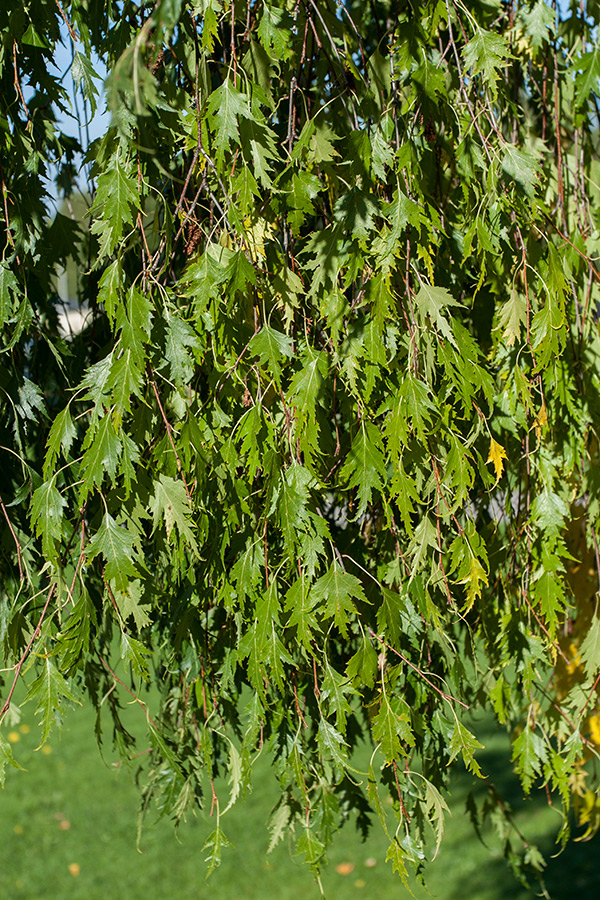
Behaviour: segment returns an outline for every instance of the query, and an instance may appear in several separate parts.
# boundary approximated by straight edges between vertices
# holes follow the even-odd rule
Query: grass
[[[169,896],[184,900],[258,900],[268,896],[280,900],[317,900],[319,893],[311,874],[292,856],[288,845],[281,845],[267,858],[266,822],[277,792],[267,763],[257,769],[254,791],[240,807],[231,811],[222,823],[235,849],[226,850],[221,868],[207,882],[201,848],[212,826],[206,813],[190,819],[175,836],[171,823],[165,819],[145,827],[140,854],[136,849],[138,795],[130,774],[123,767],[103,764],[93,737],[93,712],[85,708],[68,713],[64,726],[41,751],[34,751],[38,731],[31,719],[4,729],[14,744],[15,755],[28,772],[9,772],[5,789],[0,795],[0,899],[7,900],[102,900],[125,897],[129,900],[152,900]],[[469,781],[458,774],[454,781],[451,804],[453,815],[439,856],[429,869],[428,887],[431,896],[444,900],[524,900],[536,894],[518,886],[492,841],[491,852],[476,839],[464,810]],[[352,828],[346,828],[335,841],[323,879],[327,899],[407,900],[410,896],[385,862],[385,842],[376,826],[365,844]],[[507,791],[523,830],[548,853],[560,819],[541,797],[524,801],[507,759],[508,741],[502,731],[479,730],[486,748],[481,755],[482,765]],[[573,845],[565,854],[550,863],[547,882],[555,900],[597,896],[594,858],[598,843]],[[414,897],[424,900],[428,893],[416,885]]]

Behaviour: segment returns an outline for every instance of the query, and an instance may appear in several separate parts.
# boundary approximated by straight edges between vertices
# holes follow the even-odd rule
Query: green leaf
[[[270,57],[275,60],[285,60],[291,52],[289,47],[291,19],[285,10],[272,7],[264,2],[263,11],[258,28],[258,34],[264,48]]]
[[[476,33],[466,46],[464,52],[464,63],[467,69],[471,69],[471,76],[475,77],[481,73],[485,85],[490,91],[492,98],[497,96],[497,83],[500,76],[500,72],[506,65],[510,55],[508,42],[504,36],[488,31],[479,28]]]
[[[44,397],[39,387],[28,378],[24,377],[18,392],[18,400],[16,406],[16,411],[20,419],[36,422],[38,418],[38,413],[44,415],[46,411]]]
[[[290,403],[294,403],[303,410],[312,411],[320,397],[320,390],[324,380],[326,361],[324,354],[320,353],[315,355],[308,355],[306,365],[292,377],[289,388],[289,397]]]
[[[145,681],[149,681],[150,677],[148,662],[149,650],[139,641],[122,632],[121,635],[121,659],[130,664],[134,673]]]
[[[193,351],[199,349],[200,345],[198,338],[192,327],[186,321],[172,313],[166,311],[166,331],[165,356],[170,368],[170,378],[176,386],[185,386],[191,379],[194,372],[194,362],[188,348]]]
[[[330,757],[335,765],[342,770],[346,767],[347,759],[346,742],[342,736],[324,717],[320,722],[317,736],[317,740],[322,752],[326,757]]]
[[[125,349],[122,354],[112,360],[110,373],[105,386],[113,408],[113,421],[117,429],[121,426],[123,419],[131,410],[133,397],[140,396],[142,384],[142,373],[133,353],[130,349]]]
[[[57,414],[52,423],[49,433],[46,446],[46,456],[44,462],[44,478],[47,478],[54,469],[57,458],[60,452],[66,457],[76,436],[76,429],[72,419],[68,404],[64,409]]]
[[[307,462],[311,461],[313,454],[318,451],[318,442],[320,430],[320,426],[316,418],[317,404],[324,404],[323,389],[328,363],[326,354],[322,351],[315,354],[309,350],[305,355],[303,361],[303,368],[296,372],[291,380],[288,391],[288,403],[296,408],[296,434]]]
[[[50,657],[46,657],[42,663],[40,673],[30,686],[24,702],[35,699],[37,701],[36,714],[40,716],[40,725],[42,732],[40,747],[46,743],[53,723],[56,723],[58,713],[63,699],[69,700],[75,703],[79,702],[76,697]]]
[[[269,821],[269,828],[270,838],[267,853],[270,854],[277,845],[283,839],[285,835],[292,816],[292,810],[283,796],[278,804]]]
[[[559,576],[556,572],[544,571],[533,585],[533,595],[540,606],[548,630],[551,638],[555,637],[565,606],[565,599],[564,590]]]
[[[456,718],[450,744],[450,755],[449,762],[455,759],[458,754],[461,753],[465,767],[480,777],[483,777],[479,764],[475,758],[474,753],[477,749],[485,748],[466,727]]]
[[[102,524],[89,543],[87,550],[87,556],[90,561],[101,554],[105,559],[104,578],[114,581],[118,590],[123,591],[127,589],[130,578],[136,578],[139,574],[135,562],[134,538],[125,525],[119,525],[107,511],[103,519]]]
[[[408,887],[408,873],[406,867],[406,861],[407,855],[396,838],[393,839],[388,847],[385,860],[387,862],[391,862],[393,872],[399,874],[404,884]]]
[[[237,292],[245,292],[249,284],[256,284],[256,273],[254,267],[247,257],[245,252],[241,250],[232,255],[229,263],[222,277],[228,280],[230,288],[233,294]]]
[[[122,260],[118,258],[108,265],[102,274],[98,286],[98,302],[103,304],[107,315],[113,326],[116,320],[117,312],[120,306],[124,275],[123,276]]]
[[[382,599],[381,604],[377,611],[377,624],[378,632],[382,634],[386,634],[393,645],[396,646],[400,635],[401,615],[403,613],[405,604],[403,598],[395,591],[381,587],[381,593]]]
[[[68,504],[55,485],[55,476],[39,486],[33,493],[31,504],[31,516],[37,535],[42,537],[42,551],[46,559],[50,560],[54,559],[56,552],[56,544],[61,540],[63,532],[63,511]]]
[[[272,169],[270,162],[279,158],[276,143],[276,133],[262,122],[251,117],[247,118],[243,117],[239,124],[241,142],[245,157],[248,162],[252,162],[256,181],[266,189],[270,188],[273,184],[271,176]]]
[[[292,463],[281,480],[280,494],[277,505],[278,518],[284,537],[286,548],[292,558],[295,554],[295,549],[301,535],[302,530],[306,530],[309,520],[307,505],[309,495],[308,487],[312,480],[309,472],[297,463]]]
[[[14,758],[10,744],[4,737],[4,736],[0,731],[0,788],[3,788],[5,784],[5,771],[7,764],[22,771],[25,771]]]
[[[381,744],[381,749],[388,765],[392,763],[401,756],[406,756],[407,752],[402,742],[414,747],[415,741],[411,727],[411,720],[408,708],[405,702],[399,698],[388,699],[387,693],[382,693],[381,698],[381,703],[379,711],[373,720],[372,727],[373,738]]]
[[[452,345],[457,346],[455,337],[450,324],[445,314],[445,310],[449,307],[457,307],[461,306],[445,288],[437,287],[422,282],[421,287],[415,298],[415,303],[424,324],[427,316],[439,331],[441,335],[450,341]]]
[[[296,849],[299,854],[303,854],[305,860],[313,872],[318,873],[322,861],[325,853],[325,845],[320,841],[309,827],[305,827],[302,832],[296,844]]]
[[[106,168],[98,178],[96,194],[89,213],[94,219],[91,229],[92,233],[98,236],[100,244],[97,262],[112,254],[117,244],[122,238],[125,228],[132,224],[135,214],[140,208],[140,199],[136,181],[129,173],[122,159],[121,152],[117,150],[110,166]]]
[[[48,49],[48,43],[38,32],[31,22],[21,39],[22,43],[32,46]]]
[[[539,160],[531,153],[526,150],[522,150],[507,143],[504,149],[504,155],[502,161],[502,167],[506,174],[520,184],[528,196],[532,197],[536,191],[538,180]]]
[[[292,231],[298,234],[308,215],[312,215],[314,211],[314,201],[321,190],[321,182],[317,176],[302,169],[293,173],[287,194],[288,212],[288,222]]]
[[[583,107],[589,99],[591,94],[598,92],[598,84],[600,77],[600,47],[596,46],[593,50],[583,54],[577,61],[576,65],[579,70],[575,78],[575,102],[577,107]]]
[[[421,380],[415,377],[410,373],[406,373],[403,377],[395,397],[391,398],[388,407],[391,411],[387,419],[384,431],[394,462],[399,465],[411,435],[415,433],[419,441],[424,441],[434,420],[436,408],[432,393],[428,386]]]
[[[580,648],[581,658],[585,667],[586,675],[588,679],[594,678],[600,669],[600,617],[594,614],[589,628]]]
[[[447,805],[439,791],[431,781],[424,779],[425,793],[424,800],[425,812],[425,816],[434,832],[436,840],[436,845],[434,853],[434,859],[437,855],[443,837],[444,827],[444,814],[450,811]]]
[[[126,624],[131,615],[139,632],[150,623],[150,607],[142,604],[142,586],[141,582],[135,580],[129,582],[124,590],[115,590],[115,599],[124,624]]]
[[[529,793],[536,775],[541,773],[542,766],[547,757],[544,743],[541,737],[527,725],[513,744],[512,760],[516,762],[516,767],[521,779],[525,792]]]
[[[366,602],[366,599],[363,588],[358,578],[342,570],[335,560],[327,573],[316,581],[311,590],[311,600],[314,605],[319,604],[319,611],[326,617],[333,617],[335,623],[344,638],[348,635],[348,623],[355,612],[355,601]]]
[[[371,233],[375,228],[375,217],[379,211],[378,206],[371,196],[356,188],[343,194],[338,201],[334,210],[334,220],[341,223],[345,233],[350,233],[360,241],[366,241]]]
[[[524,28],[527,35],[531,38],[533,47],[539,49],[545,42],[549,40],[549,32],[554,33],[555,21],[555,15],[551,7],[543,0],[538,0],[533,3],[529,9],[522,7],[519,8],[519,20],[523,22]]]
[[[240,145],[239,128],[239,118],[251,118],[249,99],[237,90],[230,79],[226,77],[221,86],[211,93],[208,104],[208,119],[215,133],[216,161],[222,162],[226,152],[232,143]]]
[[[413,541],[411,545],[412,557],[412,567],[410,576],[411,582],[426,558],[428,548],[438,548],[437,531],[429,516],[425,515],[415,530]]]
[[[83,445],[84,453],[81,463],[81,476],[80,496],[83,503],[95,485],[99,488],[106,476],[112,480],[115,475],[118,462],[121,453],[122,445],[115,431],[112,419],[108,414],[101,419],[97,432],[94,436],[92,429],[88,429]]]
[[[153,526],[155,531],[163,517],[168,540],[171,535],[175,525],[180,535],[187,543],[194,552],[199,552],[190,521],[191,509],[189,500],[187,496],[183,482],[162,474],[154,484],[154,492],[149,506],[153,516]]]
[[[414,201],[398,190],[394,194],[393,200],[388,204],[384,204],[383,210],[389,220],[390,226],[384,228],[381,234],[374,242],[374,250],[376,254],[378,264],[386,275],[395,265],[395,261],[401,250],[405,230],[408,225],[418,227],[424,218],[421,207]]]
[[[373,491],[382,489],[387,474],[383,442],[380,431],[372,424],[362,421],[360,428],[353,440],[349,454],[340,474],[341,479],[347,479],[348,487],[357,489],[359,503],[356,515],[359,517],[363,515],[372,499]]]
[[[0,329],[11,319],[16,304],[20,298],[21,292],[16,277],[6,263],[0,261]]]
[[[322,701],[326,703],[328,716],[335,716],[335,728],[342,733],[346,730],[347,718],[353,712],[347,698],[355,693],[349,680],[334,669],[325,658],[325,676],[322,682],[321,695]]]
[[[501,307],[498,318],[498,328],[502,330],[502,336],[508,347],[512,347],[516,341],[520,341],[521,328],[526,322],[526,314],[527,306],[525,297],[513,289],[510,297]]]
[[[350,659],[347,664],[346,673],[348,677],[358,689],[363,684],[370,688],[374,685],[378,664],[377,654],[371,643],[366,636],[363,636],[359,649],[356,652]]]
[[[94,80],[99,78],[92,65],[91,61],[82,53],[77,50],[74,50],[71,70],[74,83],[80,86],[85,98],[89,101],[92,117],[96,114],[97,105],[96,98],[100,95]]]
[[[307,651],[311,653],[312,647],[313,635],[320,632],[314,613],[314,608],[319,603],[318,599],[310,589],[311,584],[303,570],[299,578],[293,583],[286,595],[286,611],[290,612],[290,617],[287,624],[290,628],[297,627],[297,638]]]
[[[548,534],[555,534],[562,529],[565,520],[569,514],[569,509],[567,504],[563,498],[551,491],[544,491],[535,497],[531,505],[531,517],[533,522],[540,528],[548,532]]]
[[[214,870],[220,866],[222,858],[222,853],[224,848],[229,847],[233,848],[233,844],[228,839],[218,823],[216,827],[209,835],[202,848],[202,853],[206,852],[205,862],[208,862],[207,878],[211,875]]]
[[[273,377],[277,386],[281,386],[281,362],[292,357],[293,341],[282,333],[273,329],[266,323],[252,338],[248,347],[249,352],[258,356],[262,366],[266,367]]]

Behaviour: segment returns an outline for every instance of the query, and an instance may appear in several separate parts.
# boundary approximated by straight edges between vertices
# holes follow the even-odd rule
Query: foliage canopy
[[[45,740],[62,707],[87,692],[126,758],[140,752],[120,718],[121,704],[134,698],[147,727],[144,798],[178,820],[197,802],[211,810],[216,825],[204,848],[211,868],[227,843],[223,814],[250,788],[256,755],[269,753],[282,792],[271,822],[273,844],[293,830],[296,849],[317,874],[333,832],[353,813],[365,829],[373,815],[385,830],[392,864],[404,878],[442,838],[449,765],[457,760],[481,778],[472,714],[487,709],[511,732],[515,765],[526,792],[542,784],[565,813],[562,838],[569,836],[569,807],[591,835],[600,821],[595,785],[600,635],[595,599],[599,579],[600,471],[597,430],[600,419],[598,80],[600,76],[599,2],[430,0],[271,0],[26,0],[0,12],[0,259],[1,537],[0,640],[5,688],[2,717],[16,717],[14,684],[24,679]],[[524,845],[490,779],[484,807],[471,809],[475,824],[492,808],[512,865],[542,866],[534,847]],[[60,331],[58,278],[73,270],[87,325],[74,336]],[[99,101],[98,59],[105,68],[110,125],[92,142],[85,131]],[[72,53],[68,73],[51,67],[60,42]],[[0,772],[16,761],[0,731]],[[72,215],[81,191],[92,198],[86,217]],[[231,791],[219,797],[214,778],[228,771]],[[79,125],[79,140],[63,126],[71,114]]]

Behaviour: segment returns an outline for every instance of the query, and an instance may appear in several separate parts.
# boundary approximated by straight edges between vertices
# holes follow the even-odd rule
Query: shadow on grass
[[[85,708],[68,716],[64,734],[52,734],[48,757],[33,753],[36,731],[33,721],[14,728],[28,773],[12,773],[1,796],[0,847],[0,899],[39,900],[43,885],[45,895],[63,900],[103,900],[107,897],[126,896],[132,900],[153,900],[172,895],[181,900],[265,900],[319,900],[319,891],[311,876],[284,842],[267,858],[267,820],[277,793],[268,760],[257,767],[253,791],[247,800],[225,817],[222,827],[236,848],[225,851],[221,868],[206,883],[203,844],[214,824],[204,813],[187,822],[176,839],[168,819],[146,827],[140,856],[134,847],[138,795],[125,770],[103,767],[92,734],[93,713]],[[476,839],[465,805],[474,778],[457,773],[452,782],[451,813],[439,857],[427,869],[427,890],[414,886],[416,900],[529,900],[540,892],[534,883],[530,889],[519,886],[503,859],[500,843],[492,828],[484,831],[487,848]],[[385,862],[387,843],[376,823],[365,844],[350,824],[335,839],[323,879],[327,900],[410,900],[411,896]],[[486,747],[478,756],[482,767],[511,806],[520,829],[548,858],[556,850],[553,841],[561,823],[556,811],[548,808],[544,793],[525,798],[511,763],[508,736],[482,720],[473,729]],[[598,894],[595,858],[599,840],[570,845],[559,858],[550,859],[545,881],[553,900],[590,900]],[[481,783],[476,789],[482,798],[486,788]]]
[[[528,842],[537,846],[547,863],[544,873],[545,886],[552,900],[596,900],[598,893],[598,868],[596,859],[600,835],[587,842],[570,841],[562,853],[554,841],[563,821],[559,812],[548,805],[546,793],[535,789],[526,797],[510,760],[510,746],[508,736],[503,730],[492,728],[484,722],[474,729],[485,748],[476,755],[481,767],[511,811],[514,821]],[[470,818],[465,805],[474,781],[465,774],[458,774],[454,781],[451,804],[454,822],[448,831],[448,837],[441,854],[445,857],[450,852],[455,858],[455,869],[458,879],[447,878],[442,892],[438,890],[439,874],[432,876],[431,892],[442,900],[463,900],[467,898],[517,899],[542,895],[540,886],[532,878],[530,889],[520,886],[503,858],[500,838],[488,821],[481,834],[486,846],[481,848],[487,859],[475,847],[475,838],[469,835]],[[480,805],[487,791],[483,784],[475,788],[475,795]],[[462,815],[465,821],[459,825],[455,820]]]

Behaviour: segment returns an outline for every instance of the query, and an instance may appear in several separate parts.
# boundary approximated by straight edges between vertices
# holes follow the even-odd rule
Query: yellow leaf
[[[539,412],[534,422],[534,426],[537,436],[539,442],[542,428],[546,426],[548,421],[547,410],[544,397],[542,397],[542,404]]]
[[[473,556],[471,560],[470,568],[466,577],[456,583],[467,585],[467,602],[463,612],[465,614],[469,612],[473,606],[476,599],[481,596],[482,585],[489,585],[488,577],[486,572],[479,560]]]
[[[485,462],[489,463],[493,463],[496,476],[496,482],[498,482],[503,472],[503,460],[507,460],[507,456],[504,447],[492,438],[491,439],[490,449],[488,458]]]

